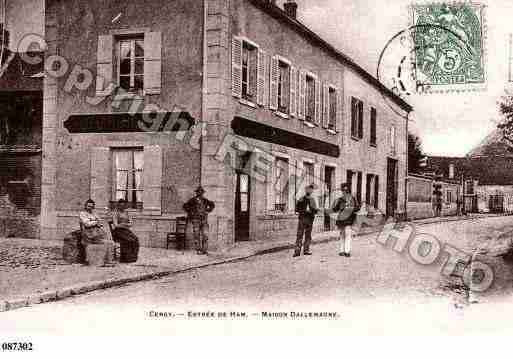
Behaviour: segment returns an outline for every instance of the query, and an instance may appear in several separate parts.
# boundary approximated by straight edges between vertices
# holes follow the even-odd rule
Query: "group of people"
[[[112,227],[106,229],[102,220],[95,211],[95,203],[92,199],[86,200],[84,211],[80,212],[79,218],[82,235],[82,243],[87,246],[89,244],[106,246],[106,256],[105,265],[109,266],[114,264],[114,243],[117,242],[120,246],[120,252],[119,261],[122,263],[132,263],[138,261],[139,243],[138,237],[131,231],[132,222],[127,211],[128,204],[125,199],[120,199],[117,203],[116,207],[112,214],[111,221]]]
[[[96,205],[90,198],[85,204],[85,211],[80,212],[80,222],[82,233],[82,240],[84,244],[105,244],[108,253],[113,252],[115,242],[120,243],[120,262],[129,263],[137,261],[139,246],[139,241],[136,235],[131,230],[132,222],[127,211],[127,201],[121,198],[117,203],[117,207],[113,212],[111,222],[112,226],[111,231],[105,229],[101,219],[94,210]],[[350,186],[344,182],[341,186],[342,196],[336,200],[331,208],[323,211],[336,216],[336,224],[340,231],[340,245],[339,256],[351,257],[352,226],[359,210],[359,202],[351,195]],[[195,196],[186,202],[183,206],[188,215],[188,219],[192,225],[196,253],[202,255],[208,254],[208,214],[214,210],[216,204],[204,197],[205,191],[200,185],[195,191]],[[306,187],[305,195],[301,197],[297,203],[296,209],[299,215],[298,227],[294,257],[300,256],[303,248],[303,255],[311,255],[310,247],[313,225],[316,214],[320,211],[312,195],[316,186],[312,184]]]
[[[340,232],[340,243],[339,256],[351,257],[352,226],[356,218],[356,214],[360,210],[360,206],[358,202],[352,195],[350,191],[350,187],[348,183],[342,183],[341,186],[342,195],[335,201],[330,209],[324,210],[328,215],[333,214],[336,216],[336,224]],[[312,195],[315,189],[315,184],[306,186],[305,195],[301,197],[297,203],[296,210],[299,214],[298,228],[297,233],[296,244],[293,257],[300,256],[303,248],[303,255],[311,255],[310,247],[313,225],[316,214],[320,211],[316,203],[315,199]]]

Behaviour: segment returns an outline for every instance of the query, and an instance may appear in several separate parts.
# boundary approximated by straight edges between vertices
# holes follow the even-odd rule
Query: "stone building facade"
[[[237,241],[293,237],[297,222],[294,203],[306,184],[314,182],[318,185],[317,197],[322,207],[329,204],[341,182],[350,181],[360,201],[392,215],[404,215],[406,207],[406,187],[407,115],[413,109],[350,59],[320,38],[297,20],[293,3],[288,3],[285,11],[269,0],[180,0],[169,2],[150,0],[143,3],[135,0],[115,1],[46,0],[46,28],[47,56],[63,57],[69,65],[66,75],[45,76],[43,135],[43,187],[42,238],[55,238],[77,227],[76,216],[86,199],[93,197],[101,211],[121,196],[127,196],[133,205],[134,229],[145,246],[163,246],[173,218],[184,215],[181,206],[200,183],[217,206],[210,216],[210,245],[213,250],[229,248]],[[332,221],[319,214],[315,226],[315,232],[333,229]],[[77,73],[92,69],[96,78],[90,81]]]

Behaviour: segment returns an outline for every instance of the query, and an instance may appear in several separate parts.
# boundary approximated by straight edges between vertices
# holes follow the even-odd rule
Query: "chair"
[[[179,243],[183,252],[185,251],[186,245],[186,235],[187,221],[187,217],[177,217],[175,221],[175,228],[174,232],[169,232],[167,235],[167,239],[166,248],[169,249],[170,242],[175,242],[178,250],[179,248],[180,250]]]

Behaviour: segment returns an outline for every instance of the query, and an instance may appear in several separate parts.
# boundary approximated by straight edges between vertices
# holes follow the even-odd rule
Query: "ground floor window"
[[[143,148],[131,148],[129,149],[117,149],[113,151],[114,173],[113,185],[114,185],[115,196],[114,200],[125,199],[131,208],[139,208],[142,206],[143,188],[142,178],[143,174],[144,163]]]
[[[286,211],[288,207],[289,181],[289,160],[285,158],[276,157],[274,165],[274,187],[273,185],[274,193],[274,210],[282,212]]]

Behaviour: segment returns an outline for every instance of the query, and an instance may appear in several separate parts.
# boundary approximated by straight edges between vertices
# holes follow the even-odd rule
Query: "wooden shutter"
[[[321,124],[322,118],[322,110],[321,89],[321,84],[320,82],[316,77],[314,81],[315,87],[315,115],[314,119],[315,123],[320,124]]]
[[[374,206],[377,210],[379,207],[379,176],[375,176],[374,183]]]
[[[335,94],[334,98],[335,100],[336,116],[333,130],[338,131],[340,130],[338,129],[342,129],[343,119],[343,100],[342,91],[339,91],[339,89],[335,88]]]
[[[242,96],[242,48],[243,44],[242,39],[233,36],[232,43],[232,94],[234,97],[241,98]]]
[[[267,172],[266,179],[267,177],[266,184],[267,209],[269,211],[273,211],[274,209],[274,181],[276,162],[273,158],[272,163]]]
[[[270,99],[269,106],[271,110],[278,110],[278,102],[279,68],[279,62],[277,57],[273,56],[271,59],[270,76]]]
[[[363,103],[364,102],[360,101],[358,103],[358,136],[359,138],[363,138],[363,120],[364,114],[363,107]]]
[[[351,136],[357,137],[357,101],[353,96],[351,99]]]
[[[101,209],[109,207],[109,202],[111,198],[111,182],[112,167],[111,160],[111,152],[109,147],[93,147],[91,151],[91,161],[90,165],[91,171],[90,194],[90,198],[94,200],[98,209]]]
[[[306,75],[304,71],[300,70],[299,72],[298,85],[298,107],[297,105],[298,111],[298,117],[300,120],[304,120],[305,116],[305,102],[306,80]]]
[[[113,72],[113,36],[109,35],[102,35],[98,37],[97,60],[96,94],[98,96],[107,96],[111,93],[108,93],[109,84],[112,82]]]
[[[257,61],[258,65],[257,74],[257,103],[262,106],[266,105],[265,95],[266,93],[266,53],[259,49],[257,54],[258,58]]]
[[[143,185],[143,206],[144,210],[153,211],[160,213],[161,211],[162,177],[162,150],[160,146],[144,146],[144,153],[143,176],[142,187]]]
[[[325,84],[323,86],[323,101],[322,126],[327,129],[329,123],[330,115],[330,99],[329,86]]]
[[[362,202],[362,172],[358,171],[357,174],[357,190],[356,188],[357,198],[360,205]]]
[[[144,41],[144,93],[148,95],[155,95],[161,93],[162,81],[162,36],[161,32],[149,32],[145,34]]]
[[[297,71],[295,67],[291,66],[290,69],[290,115],[294,118],[297,114]]]

